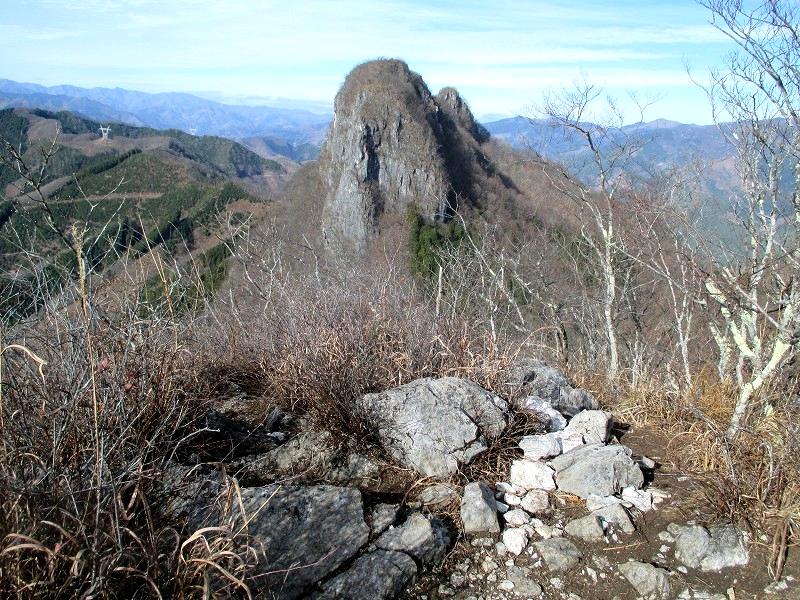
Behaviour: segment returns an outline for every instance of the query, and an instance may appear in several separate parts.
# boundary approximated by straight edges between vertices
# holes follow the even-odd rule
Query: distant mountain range
[[[122,123],[159,129],[176,129],[201,135],[214,135],[233,139],[265,158],[285,157],[297,162],[305,162],[317,158],[333,116],[300,109],[227,104],[185,93],[147,93],[117,88],[84,88],[67,85],[49,87],[0,79],[0,107],[40,108],[54,111],[68,110],[98,121]],[[646,143],[626,167],[628,175],[647,177],[659,174],[671,166],[694,167],[702,177],[697,189],[699,194],[720,200],[730,196],[732,176],[732,152],[717,127],[692,125],[660,119],[652,122],[626,126],[612,133],[610,140],[619,141],[625,136],[634,136]],[[531,149],[547,159],[561,163],[577,177],[591,181],[596,175],[590,156],[583,141],[577,135],[552,126],[548,121],[513,117],[486,122],[485,126],[494,138],[507,143],[517,149]]]
[[[700,161],[706,164],[728,160],[733,151],[716,125],[703,126],[680,123],[663,119],[646,123],[631,124],[610,132],[606,139],[609,144],[622,142],[627,139],[641,146],[633,161],[641,175],[652,173],[669,166],[685,166],[694,161]],[[484,124],[494,138],[505,142],[515,148],[532,150],[545,158],[565,164],[577,175],[589,175],[592,168],[591,159],[585,141],[577,133],[555,126],[548,120],[513,117]]]
[[[258,106],[229,105],[183,93],[147,93],[116,88],[84,88],[67,85],[45,86],[2,79],[0,83],[0,107],[42,108],[50,110],[68,110],[96,120],[117,122],[160,129],[178,129],[203,135],[215,135],[236,139],[258,136],[276,137],[291,144],[322,144],[331,116],[303,110]]]
[[[600,149],[608,155],[614,145],[630,142],[640,149],[625,161],[622,168],[613,170],[612,175],[646,182],[679,175],[682,193],[690,192],[692,197],[682,200],[693,219],[704,226],[720,231],[728,230],[722,216],[730,212],[731,200],[738,188],[734,150],[716,125],[701,126],[660,119],[651,122],[629,125],[608,132]],[[598,172],[585,141],[579,134],[554,125],[549,121],[515,117],[484,124],[493,137],[510,145],[516,149],[533,151],[548,160],[559,163],[572,175],[590,184],[597,182]]]

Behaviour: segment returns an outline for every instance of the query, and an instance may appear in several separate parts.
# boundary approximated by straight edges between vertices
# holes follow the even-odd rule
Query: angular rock
[[[676,600],[730,600],[729,596],[725,594],[712,592],[705,590],[689,589],[687,588],[676,597]]]
[[[634,588],[640,596],[647,599],[660,600],[667,600],[670,596],[669,572],[664,569],[658,568],[650,564],[646,563],[631,561],[626,563],[619,564],[618,569],[620,572]]]
[[[562,373],[556,369],[537,359],[525,358],[517,360],[512,366],[507,381],[512,391],[518,391],[527,396],[535,396],[549,402],[553,408],[565,415],[571,416],[576,414],[582,410],[598,408],[598,404],[588,391],[573,388]]]
[[[562,430],[566,427],[567,421],[563,415],[552,406],[550,402],[537,396],[529,396],[520,401],[520,408],[527,410],[535,414],[548,432],[557,432]]]
[[[603,541],[605,537],[603,524],[600,518],[596,515],[588,515],[569,522],[565,526],[564,530],[566,534],[572,537],[591,542]]]
[[[493,183],[503,198],[512,192],[512,185],[498,176],[493,165],[481,150],[481,145],[489,137],[485,129],[476,123],[466,104],[453,88],[445,88],[435,98],[421,77],[400,60],[374,60],[359,65],[347,76],[334,101],[334,118],[317,163],[319,178],[326,192],[322,208],[322,237],[327,247],[342,255],[365,252],[370,239],[376,232],[385,215],[402,216],[411,208],[430,221],[445,221],[459,203],[477,201],[477,193],[470,182],[487,179]]]
[[[552,537],[554,538],[534,543],[536,550],[541,556],[550,571],[568,571],[578,564],[582,556],[576,546],[570,541],[564,538],[556,537]]]
[[[532,514],[539,514],[548,511],[550,507],[549,495],[547,491],[541,490],[529,490],[522,499],[519,506],[524,510]]]
[[[519,496],[523,495],[524,491],[518,488],[512,484],[508,482],[499,482],[494,485],[498,493],[507,493]]]
[[[367,513],[366,520],[370,528],[372,536],[377,536],[391,526],[396,522],[399,509],[399,505],[395,504],[387,504],[384,503],[373,506]]]
[[[518,597],[527,598],[536,598],[542,594],[542,590],[541,586],[530,578],[524,569],[516,566],[510,566],[507,570],[506,579],[513,584],[513,591]]]
[[[303,478],[320,474],[327,471],[336,453],[336,443],[333,435],[327,431],[306,430],[282,445],[268,452],[258,455],[245,457],[230,464],[228,471],[236,476],[241,484],[249,487],[268,484],[279,479],[296,476]]]
[[[642,470],[646,470],[651,471],[655,469],[657,465],[655,461],[649,457],[643,456],[635,457],[635,460]]]
[[[567,434],[563,431],[557,433],[559,433],[562,449],[562,453],[568,452],[580,446],[584,445],[584,440],[583,435],[579,434]]]
[[[351,453],[344,459],[343,463],[332,469],[324,475],[325,482],[352,487],[368,488],[373,487],[380,483],[381,466],[365,455],[358,453]]]
[[[228,482],[224,474],[217,470],[204,465],[189,467],[181,465],[171,465],[163,471],[159,482],[163,496],[164,507],[167,513],[179,520],[186,520],[193,530],[208,526],[217,526],[222,515],[221,507],[218,499]]]
[[[649,511],[653,506],[653,498],[649,490],[638,490],[633,487],[628,487],[623,489],[621,495],[622,499],[637,509],[643,512]]]
[[[403,552],[409,555],[425,564],[432,564],[438,562],[442,559],[450,541],[446,528],[438,519],[430,519],[419,513],[412,513],[402,525],[388,530],[375,541],[375,547],[379,549]]]
[[[615,496],[601,496],[594,494],[590,494],[586,499],[586,506],[589,511],[592,512],[611,505],[618,504],[628,507],[632,506],[622,499]]]
[[[562,451],[561,437],[556,433],[547,433],[549,434],[524,436],[519,443],[519,447],[523,450],[525,458],[532,460],[538,460],[558,456]]]
[[[272,573],[258,578],[257,589],[267,597],[279,592],[281,598],[293,599],[304,596],[312,585],[330,574],[359,552],[368,540],[369,529],[364,520],[361,494],[355,489],[330,486],[304,486],[273,485],[263,487],[242,489],[240,493],[243,513],[238,516],[242,522],[249,520],[246,530],[260,551],[259,555],[264,563],[261,570]]]
[[[730,567],[744,565],[749,561],[749,536],[743,531],[732,525],[713,526],[707,529],[701,526],[680,526],[672,524],[668,528],[669,532],[675,537],[675,558],[686,566],[694,569],[699,568],[704,571],[716,571]]]
[[[434,507],[447,505],[458,497],[458,492],[450,486],[445,484],[435,484],[424,489],[419,495],[418,500],[424,505]]]
[[[345,599],[350,600],[390,600],[400,595],[416,576],[417,568],[413,558],[401,552],[377,550],[359,557],[352,566],[323,585],[321,594],[314,595],[314,599],[323,600]]]
[[[516,510],[511,510],[505,513],[503,517],[506,523],[513,527],[518,527],[526,524],[531,520],[527,513],[523,510],[519,509],[514,509]]]
[[[716,571],[726,568],[745,565],[749,562],[749,535],[732,524],[708,527],[712,540],[711,551],[702,559],[700,567],[703,571]]]
[[[565,436],[582,436],[585,444],[605,444],[608,440],[611,434],[613,419],[611,414],[607,412],[599,410],[584,410],[573,417],[565,428],[564,433]]]
[[[592,515],[599,517],[605,529],[614,528],[620,529],[623,533],[630,534],[635,533],[635,527],[628,513],[624,507],[619,504],[612,504],[603,508],[593,511]]]
[[[585,498],[592,494],[600,496],[612,496],[620,492],[623,488],[631,486],[638,488],[643,484],[644,478],[640,468],[630,457],[630,449],[621,445],[606,446],[595,444],[576,448],[554,459],[550,463],[556,471],[556,484],[560,490]]]
[[[554,472],[552,468],[541,462],[524,459],[513,461],[510,470],[510,479],[512,484],[525,490],[531,490],[535,489],[544,490],[554,490],[556,485],[553,479]]]
[[[359,405],[368,421],[374,425],[383,446],[395,460],[425,476],[444,478],[457,471],[460,465],[467,464],[487,447],[488,440],[500,435],[506,426],[507,404],[471,381],[452,377],[436,379],[428,378],[414,381],[395,389],[363,396],[359,401]]]
[[[461,502],[461,518],[465,534],[490,533],[499,533],[500,528],[497,516],[497,504],[492,492],[485,483],[479,482],[466,484]]]
[[[506,547],[507,551],[515,555],[518,555],[522,553],[527,545],[528,541],[528,534],[523,528],[511,528],[504,530],[502,536],[502,540]]]

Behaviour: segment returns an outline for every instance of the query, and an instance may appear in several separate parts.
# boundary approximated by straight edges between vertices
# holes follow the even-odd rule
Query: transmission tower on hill
[[[102,140],[106,140],[108,139],[108,135],[110,131],[110,126],[100,126],[99,129],[101,133],[101,138]]]

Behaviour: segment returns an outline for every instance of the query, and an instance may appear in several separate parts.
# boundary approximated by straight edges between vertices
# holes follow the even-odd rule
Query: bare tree
[[[581,238],[587,251],[586,258],[596,265],[600,280],[602,320],[606,339],[607,377],[611,382],[619,376],[620,366],[617,318],[622,288],[630,283],[630,272],[626,272],[619,259],[634,250],[626,250],[624,238],[618,229],[621,205],[619,198],[627,183],[623,174],[635,155],[643,147],[643,141],[627,134],[622,129],[624,117],[623,112],[612,98],[604,96],[601,89],[587,82],[580,82],[570,89],[548,95],[540,112],[556,127],[561,128],[568,137],[576,136],[588,153],[587,164],[576,169],[585,176],[582,181],[569,175],[576,170],[561,166],[554,176],[552,165],[543,163],[543,170],[554,187],[577,204]],[[637,104],[642,114],[645,107]]]
[[[782,366],[797,354],[797,334],[800,329],[800,257],[798,253],[800,226],[800,7],[794,2],[767,0],[753,7],[739,0],[699,0],[711,12],[711,23],[737,45],[737,49],[729,58],[724,69],[713,71],[707,90],[719,129],[736,151],[740,189],[733,199],[733,222],[743,242],[738,246],[708,245],[703,259],[709,266],[704,273],[704,286],[724,325],[714,332],[719,345],[735,359],[735,375],[740,391],[727,432],[728,439],[734,438],[743,426],[755,394],[776,378]]]

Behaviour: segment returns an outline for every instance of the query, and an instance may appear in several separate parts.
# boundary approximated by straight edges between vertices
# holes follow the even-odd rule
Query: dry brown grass
[[[155,311],[143,319],[135,303],[116,314],[99,314],[90,307],[88,316],[49,304],[31,325],[3,330],[2,348],[25,347],[29,352],[2,352],[2,446],[0,450],[0,596],[25,598],[98,597],[229,597],[231,589],[240,589],[247,547],[221,528],[193,533],[163,510],[164,500],[175,492],[161,482],[162,473],[196,427],[194,421],[203,411],[206,394],[201,356],[188,354],[183,343],[191,343],[192,329]],[[218,578],[221,568],[235,576]]]

